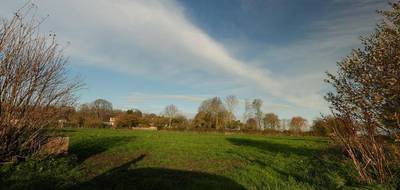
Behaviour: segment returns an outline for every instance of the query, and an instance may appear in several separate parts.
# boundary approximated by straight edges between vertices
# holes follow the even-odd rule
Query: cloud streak
[[[321,93],[323,86],[322,80],[325,70],[334,68],[334,64],[349,49],[358,43],[357,36],[371,28],[371,14],[365,14],[373,11],[377,5],[375,0],[355,0],[356,8],[338,13],[340,17],[327,20],[320,19],[314,23],[314,30],[302,39],[283,47],[266,44],[257,47],[262,48],[261,53],[247,60],[239,59],[229,51],[230,47],[213,38],[200,28],[191,22],[185,14],[185,8],[173,0],[36,0],[40,13],[49,13],[50,17],[42,29],[48,31],[56,31],[61,41],[70,41],[71,44],[66,53],[71,57],[71,63],[90,65],[137,76],[165,81],[171,83],[182,84],[209,89],[209,94],[216,95],[222,92],[230,94],[258,96],[279,99],[279,105],[291,105],[320,111],[326,109]],[[135,93],[123,99],[129,102],[146,101],[154,98],[198,102],[204,97],[180,95],[150,95]],[[10,13],[18,7],[24,1],[4,0],[0,9],[0,13]],[[211,90],[213,85],[219,85],[219,92]],[[334,0],[334,4],[349,3],[342,0]],[[358,27],[351,27],[353,23],[358,23]],[[236,43],[241,47],[240,41]]]
[[[131,74],[140,74],[144,73],[158,77],[161,72],[163,77],[176,78],[182,75],[186,77],[191,75],[186,73],[206,72],[214,75],[216,81],[227,79],[242,85],[254,85],[263,92],[301,106],[313,106],[308,98],[299,97],[284,92],[279,81],[272,78],[267,68],[262,69],[248,64],[230,55],[224,46],[189,21],[184,14],[184,8],[174,1],[148,0],[137,0],[133,1],[125,0],[110,1],[106,0],[87,0],[83,2],[79,0],[62,1],[40,0],[36,3],[44,10],[50,10],[52,15],[48,24],[54,26],[54,31],[59,31],[59,35],[64,39],[72,42],[68,51],[72,58],[89,64],[102,66]]]

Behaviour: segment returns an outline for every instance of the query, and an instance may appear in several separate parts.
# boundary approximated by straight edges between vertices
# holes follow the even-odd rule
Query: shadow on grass
[[[129,189],[152,190],[161,189],[166,190],[171,189],[196,189],[200,190],[207,189],[245,189],[244,187],[228,178],[216,175],[199,172],[177,170],[161,168],[135,168],[135,164],[143,159],[146,155],[141,155],[136,159],[108,171],[103,174],[96,177],[89,181],[76,185],[70,189]]]
[[[32,190],[63,189],[76,183],[79,181],[79,172],[76,166],[76,158],[68,156],[68,157],[48,158],[44,160],[29,159],[21,163],[17,164],[13,164],[0,166],[0,189],[14,190]]]
[[[81,163],[90,157],[101,153],[111,149],[117,146],[123,145],[135,139],[135,137],[127,137],[123,136],[111,137],[91,136],[93,137],[87,137],[80,139],[75,139],[75,141],[70,143],[70,151],[71,155],[64,157],[53,157],[43,160],[38,160],[31,158],[24,162],[17,164],[10,164],[6,166],[0,165],[0,189],[63,189],[81,180],[78,178],[81,174],[79,170]],[[72,131],[68,130],[68,134]]]
[[[289,145],[285,144],[271,142],[264,140],[255,140],[244,138],[227,138],[228,141],[235,145],[240,146],[246,146],[253,147],[265,152],[265,151],[274,153],[289,154],[296,154],[302,156],[309,156],[318,152],[318,150],[304,147],[298,148],[300,147],[293,147]]]
[[[63,134],[68,133],[76,133],[77,131],[73,129],[69,128],[60,128],[62,129],[57,128],[55,129],[53,129],[53,130]]]
[[[317,138],[313,137],[315,138],[287,138],[284,140],[291,141],[305,141],[312,142],[321,143],[325,143],[329,142],[329,140],[321,138],[322,139]]]
[[[264,167],[269,167],[286,179],[293,178],[300,182],[309,184],[318,189],[339,189],[347,186],[360,187],[357,183],[350,165],[346,162],[339,149],[332,147],[328,147],[324,149],[315,149],[304,147],[294,147],[289,145],[272,142],[265,140],[255,140],[244,138],[226,138],[233,144],[239,146],[245,146],[257,148],[259,151],[252,155],[246,154],[235,153],[239,158],[248,162]],[[270,160],[265,160],[263,155],[268,155],[272,153],[280,153],[286,156],[294,155],[301,156],[290,162],[283,168],[279,168]],[[303,140],[307,141],[309,140],[305,139]]]
[[[135,139],[136,138],[131,136],[127,137],[121,136],[123,137],[96,137],[80,139],[77,143],[72,143],[70,149],[70,153],[71,153],[77,156],[79,162],[83,162],[84,161],[88,158],[94,155],[99,154],[113,148],[114,147],[120,146],[129,142]]]

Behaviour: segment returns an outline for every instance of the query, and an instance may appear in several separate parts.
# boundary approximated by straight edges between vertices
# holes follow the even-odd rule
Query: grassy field
[[[40,162],[31,160],[15,166],[10,165],[1,167],[1,188],[12,189],[176,189],[341,189],[357,189],[371,188],[358,185],[354,178],[355,174],[348,162],[344,162],[342,157],[337,156],[337,150],[330,148],[329,143],[326,139],[317,137],[285,137],[246,135],[228,135],[212,133],[153,131],[139,131],[104,129],[68,129],[61,132],[71,137],[70,156],[48,159]]]

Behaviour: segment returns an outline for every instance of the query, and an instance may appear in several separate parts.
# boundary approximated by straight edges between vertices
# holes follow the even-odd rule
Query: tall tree
[[[209,127],[212,128],[220,129],[224,129],[227,123],[228,113],[224,105],[219,97],[215,97],[210,99],[209,99],[202,102],[199,108],[199,111],[195,118],[197,122],[198,121],[204,125]]]
[[[115,116],[115,122],[114,127],[137,127],[141,124],[143,123],[143,114],[140,110],[136,109],[130,109],[125,112],[121,112]],[[144,123],[147,125],[148,123],[149,122]]]
[[[389,161],[387,157],[396,158],[385,146],[385,142],[376,137],[384,133],[393,141],[400,141],[400,2],[392,4],[391,10],[379,12],[384,17],[384,21],[377,25],[375,32],[369,36],[362,39],[363,48],[356,49],[347,57],[338,63],[338,70],[336,74],[328,74],[327,82],[333,86],[334,91],[327,94],[326,99],[331,104],[331,108],[338,124],[330,126],[334,134],[334,140],[342,145],[352,159],[362,181],[371,183],[376,179],[381,182],[385,182],[389,180],[391,175],[391,168],[390,164],[393,160]],[[399,144],[393,147],[399,152]]]
[[[256,117],[253,115],[255,115],[252,103],[252,101],[248,99],[246,99],[245,102],[245,110],[243,116],[243,121],[245,121],[245,122],[251,118],[252,118]]]
[[[279,118],[276,114],[272,113],[269,113],[265,114],[263,121],[264,121],[264,126],[270,129],[278,130],[280,126],[280,122]]]
[[[66,61],[60,48],[56,41],[54,34],[46,35],[39,33],[39,27],[40,23],[35,22],[36,18],[30,18],[29,12],[32,8],[26,7],[15,14],[11,20],[5,19],[0,19],[0,52],[1,56],[0,61],[0,161],[9,159],[14,156],[27,156],[38,151],[40,147],[46,140],[46,130],[41,129],[51,126],[59,116],[60,112],[59,108],[72,106],[75,101],[74,92],[79,89],[80,85],[79,81],[75,81],[69,80],[65,67]]]
[[[304,128],[306,125],[307,120],[299,116],[296,116],[292,118],[289,125],[290,125],[290,130],[296,132],[300,132],[304,130]]]
[[[169,127],[173,127],[171,126],[172,124],[172,120],[176,117],[178,113],[178,109],[175,105],[171,104],[171,105],[166,106],[164,110],[164,115],[169,118]]]
[[[98,118],[103,121],[108,121],[112,111],[113,107],[112,108],[112,103],[104,99],[97,99],[91,104],[92,108],[95,112],[96,113]]]
[[[257,130],[257,123],[256,119],[252,118],[251,118],[247,120],[245,126],[243,127],[247,130]]]
[[[98,99],[94,101],[93,104],[93,108],[96,110],[106,110],[111,111],[113,109],[112,104],[112,103],[104,99]]]
[[[229,113],[228,120],[228,122],[232,122],[235,118],[235,109],[239,102],[239,101],[236,96],[232,95],[230,95],[225,98],[225,104],[227,109]]]
[[[311,125],[311,130],[315,135],[324,136],[328,136],[332,131],[330,126],[335,125],[336,121],[336,119],[332,116],[326,116],[322,118],[318,118],[314,120],[312,126]]]
[[[263,113],[261,107],[262,109],[263,101],[260,99],[254,99],[252,103],[253,108],[255,113],[255,118],[257,122],[257,128],[261,130],[262,128],[263,130]]]

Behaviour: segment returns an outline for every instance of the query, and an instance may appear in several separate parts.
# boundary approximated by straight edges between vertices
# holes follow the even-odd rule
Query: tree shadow
[[[293,147],[289,145],[285,144],[271,142],[264,140],[255,140],[244,138],[227,138],[228,141],[237,146],[247,146],[256,148],[264,152],[268,152],[285,154],[287,155],[292,154],[296,154],[302,156],[309,156],[318,152],[320,150],[303,147]]]
[[[286,179],[293,178],[300,182],[312,185],[317,189],[339,189],[348,186],[358,187],[361,185],[358,184],[353,172],[349,166],[341,152],[337,147],[327,147],[323,149],[315,149],[304,147],[294,147],[287,144],[274,143],[264,140],[255,140],[244,138],[226,138],[233,144],[239,146],[247,146],[257,148],[262,155],[257,156],[246,154],[235,153],[239,158],[248,162],[264,167],[268,167],[275,171]],[[286,156],[294,154],[300,156],[299,159],[288,163],[285,168],[280,168],[272,163],[268,163],[268,161],[264,160],[262,154],[267,155],[271,153],[280,153]]]
[[[319,143],[324,143],[329,142],[329,140],[321,138],[322,139],[317,138],[313,137],[315,138],[303,138],[299,137],[301,138],[287,138],[284,140],[291,141],[309,141]]]
[[[42,190],[53,189],[64,189],[69,186],[78,182],[78,179],[74,176],[78,176],[79,174],[76,167],[76,159],[69,157],[61,157],[55,158],[50,157],[43,160],[28,159],[24,162],[17,164],[10,165],[6,167],[0,168],[0,189],[17,190],[34,190],[38,189]]]
[[[76,133],[78,132],[74,129],[68,128],[60,128],[62,129],[57,128],[53,130],[57,131],[62,134],[69,133]]]
[[[124,145],[136,138],[131,136],[127,137],[126,136],[114,137],[99,137],[95,137],[79,139],[75,139],[75,141],[70,143],[70,151],[71,155],[67,156],[50,157],[43,160],[30,159],[17,165],[10,165],[6,167],[0,166],[0,189],[33,189],[31,190],[40,189],[64,189],[82,180],[77,178],[80,176],[81,164],[83,162],[88,158],[114,148],[114,147]]]
[[[245,189],[243,186],[228,178],[221,176],[200,172],[178,170],[162,168],[135,168],[136,163],[142,160],[146,156],[141,154],[138,158],[106,172],[101,175],[97,176],[91,180],[74,186],[70,189],[135,189],[152,190],[161,189],[165,190],[174,189],[197,189],[201,190],[206,189]]]
[[[122,145],[127,143],[135,139],[135,137],[129,136],[130,137],[123,136],[121,137],[103,137],[85,138],[71,144],[70,147],[70,153],[71,153],[77,156],[79,164],[80,163],[84,161],[90,157],[94,155],[99,154],[108,150],[114,147]]]

